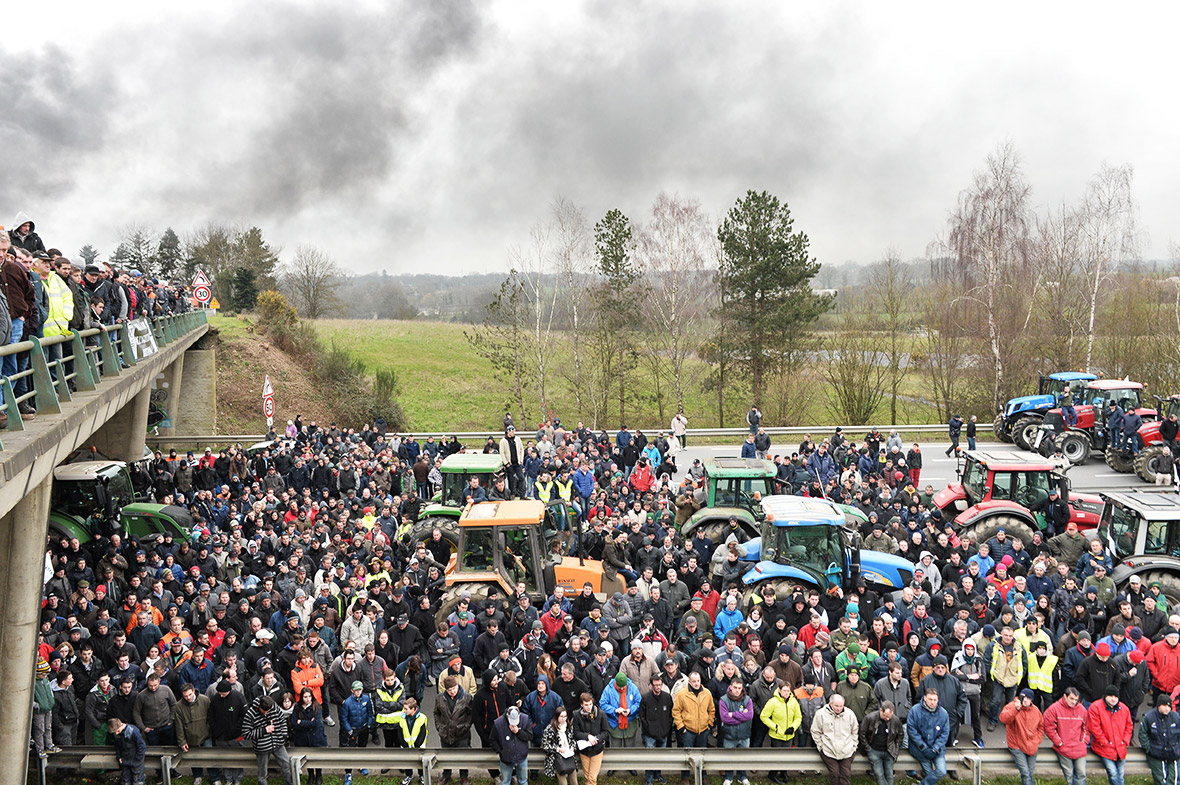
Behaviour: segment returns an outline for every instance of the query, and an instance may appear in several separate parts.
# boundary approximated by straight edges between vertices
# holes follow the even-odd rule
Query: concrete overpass
[[[183,432],[187,421],[195,428],[208,422],[199,409],[209,403],[214,375],[214,353],[201,342],[209,330],[204,312],[193,312],[112,328],[19,343],[0,348],[0,357],[14,353],[27,360],[25,371],[0,380],[0,410],[8,417],[0,435],[0,684],[0,783],[25,782],[42,581],[53,470],[76,449],[93,446],[110,459],[129,461],[142,458],[153,399],[165,398],[174,431]],[[25,401],[36,408],[36,418],[22,421],[17,406]],[[181,389],[201,390],[187,409]],[[186,370],[199,379],[182,384]],[[19,381],[26,383],[18,396]],[[55,359],[59,346],[62,359]]]

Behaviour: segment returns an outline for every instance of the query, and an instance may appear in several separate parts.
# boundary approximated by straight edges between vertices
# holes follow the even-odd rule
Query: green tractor
[[[681,534],[686,540],[692,538],[699,530],[712,541],[719,542],[727,535],[729,517],[735,517],[750,538],[761,536],[762,515],[761,499],[776,494],[778,487],[776,467],[772,461],[766,460],[731,457],[721,457],[704,461],[703,465],[704,475],[695,493],[701,506],[682,527]]]
[[[449,544],[452,554],[457,548],[459,540],[458,521],[463,511],[462,495],[464,488],[468,486],[472,477],[478,477],[485,492],[490,490],[496,478],[504,476],[503,466],[500,455],[464,452],[450,455],[443,459],[441,466],[443,484],[430,501],[421,511],[419,520],[411,531],[411,541],[416,542],[431,539],[434,528],[439,528],[443,537]]]
[[[190,537],[194,522],[189,512],[180,506],[155,504],[136,496],[126,463],[108,460],[82,460],[57,466],[54,471],[49,519],[49,535],[55,539],[62,537],[77,538],[83,545],[98,536],[109,536],[116,533],[144,540],[161,539],[166,532],[181,542]]]

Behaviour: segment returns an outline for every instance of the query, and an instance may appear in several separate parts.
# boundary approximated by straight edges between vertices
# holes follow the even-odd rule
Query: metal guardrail
[[[147,437],[149,442],[172,444],[186,444],[202,446],[225,445],[239,442],[245,444],[262,441],[266,438],[265,434],[214,434],[208,435]],[[503,430],[496,431],[446,432],[406,431],[406,436],[411,434],[417,439],[424,439],[432,436],[440,440],[456,436],[460,441],[503,437]],[[834,432],[836,426],[789,426],[764,428],[769,435],[826,435]],[[749,432],[749,428],[703,428],[687,430],[687,437],[692,438],[721,437],[735,437],[735,441],[741,441]],[[944,433],[948,427],[945,423],[897,426],[878,426],[884,434],[894,428],[901,433]],[[840,426],[847,432],[869,431],[873,426]],[[648,433],[659,432],[659,429],[647,429]],[[522,431],[527,438],[533,431]],[[386,434],[387,439],[395,434],[391,432]],[[671,433],[665,428],[664,433]]]
[[[746,749],[703,748],[607,749],[602,758],[603,771],[657,770],[662,771],[691,771],[695,785],[702,785],[705,773],[734,770],[783,771],[794,773],[822,773],[826,771],[818,752],[812,748],[792,749],[763,747]],[[311,748],[287,748],[292,764],[292,779],[298,785],[305,768],[336,770],[357,768],[419,771],[423,785],[432,785],[434,771],[460,769],[497,769],[498,756],[490,750],[466,748],[459,749]],[[182,767],[230,767],[256,771],[256,755],[248,748],[194,748],[185,753],[174,747],[148,747],[145,768],[159,773],[164,785],[171,785],[173,773]],[[109,770],[118,768],[111,747],[72,747],[43,761],[32,755],[29,770],[37,772],[43,784],[48,769]],[[972,777],[974,785],[980,785],[985,767],[1010,767],[1014,763],[1007,748],[978,749],[967,747],[947,750],[947,770]],[[1146,774],[1150,772],[1143,749],[1129,748],[1126,763],[1127,774]],[[1037,755],[1038,773],[1059,772],[1057,757],[1050,748],[1042,746]],[[902,771],[922,768],[907,752],[903,752],[895,766]],[[540,770],[546,760],[543,751],[533,748],[529,757],[529,769]],[[872,773],[866,756],[855,755],[852,767],[855,773]],[[1088,761],[1101,772],[1100,760],[1091,753]]]
[[[19,371],[11,375],[0,377],[0,412],[8,417],[2,429],[9,431],[23,431],[25,426],[19,411],[20,404],[29,403],[38,415],[61,413],[61,403],[71,401],[75,392],[89,392],[137,363],[128,325],[126,323],[44,338],[34,338],[0,347],[0,358],[16,355]],[[207,316],[202,310],[153,318],[149,323],[158,346],[165,346],[207,323]]]

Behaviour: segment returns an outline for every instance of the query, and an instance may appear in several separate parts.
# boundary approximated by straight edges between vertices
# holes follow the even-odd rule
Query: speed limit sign
[[[274,415],[275,406],[273,397],[267,396],[269,397],[264,398],[264,407],[263,405],[264,415],[268,418],[272,418]]]
[[[210,302],[212,298],[211,289],[206,285],[199,285],[193,289],[193,293],[194,299],[203,304]]]

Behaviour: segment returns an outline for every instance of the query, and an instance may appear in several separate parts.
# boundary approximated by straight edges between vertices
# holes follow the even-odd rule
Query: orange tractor
[[[546,505],[536,500],[516,500],[469,504],[459,517],[457,551],[446,568],[446,588],[436,617],[440,622],[446,619],[464,594],[469,594],[473,607],[488,597],[492,587],[505,598],[515,594],[517,583],[523,583],[538,609],[559,584],[572,594],[580,593],[585,582],[590,582],[600,599],[626,588],[623,579],[604,577],[602,562],[577,556],[562,555],[553,543],[562,541],[576,520],[558,520],[567,513],[563,505]]]

